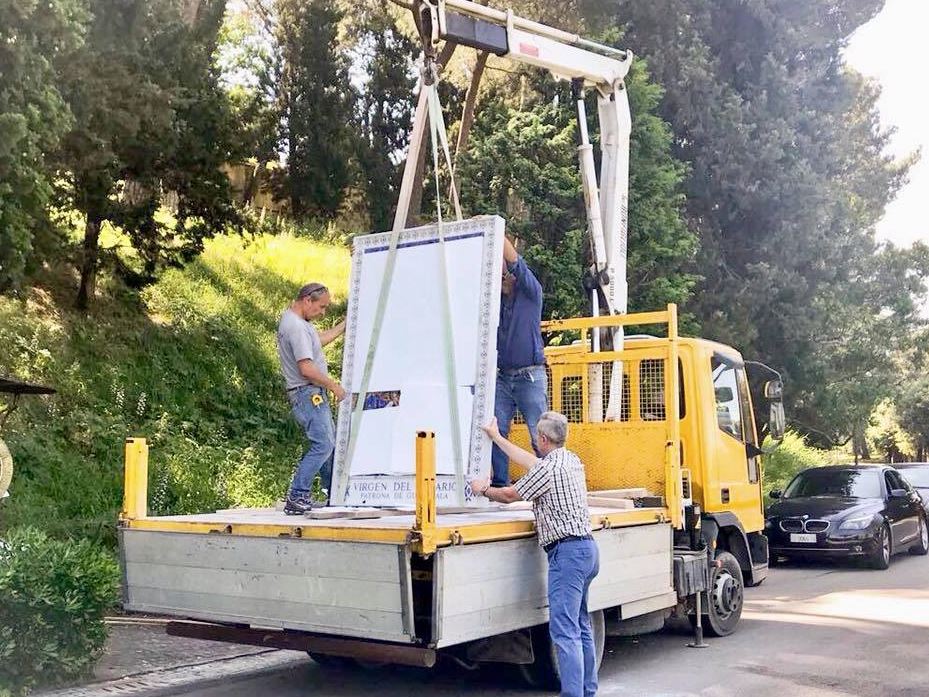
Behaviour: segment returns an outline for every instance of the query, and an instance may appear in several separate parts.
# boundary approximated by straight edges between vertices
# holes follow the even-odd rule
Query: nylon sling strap
[[[451,316],[446,250],[441,202],[441,189],[439,173],[439,144],[440,140],[445,154],[451,178],[451,187],[457,218],[461,221],[461,214],[441,108],[437,90],[434,85],[429,95],[429,109],[436,191],[437,228],[439,243],[439,261],[443,310],[443,328],[445,355],[446,381],[448,390],[449,408],[456,482],[456,496],[459,507],[464,505],[464,468],[461,438],[454,337]]]
[[[440,140],[452,179],[451,188],[457,219],[461,220],[462,216],[452,167],[445,126],[435,82],[421,86],[427,93],[437,192],[438,231],[443,302],[443,320],[446,373],[449,392],[450,415],[452,424],[457,496],[459,505],[464,505],[464,474],[459,422],[458,398],[455,383],[456,375],[444,233],[443,232],[439,183],[438,152]],[[371,337],[357,399],[351,416],[349,440],[345,460],[338,473],[338,481],[333,488],[337,494],[336,503],[342,503],[347,496],[351,467],[364,410],[364,404],[367,393],[395,268],[398,244],[401,226],[395,224],[388,246],[388,254],[374,318]]]

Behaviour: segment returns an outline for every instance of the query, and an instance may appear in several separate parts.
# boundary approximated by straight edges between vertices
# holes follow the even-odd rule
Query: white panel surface
[[[447,376],[440,245],[435,225],[401,231],[389,294],[367,392],[400,392],[398,405],[364,410],[351,463],[346,462],[352,425],[352,407],[362,383],[365,364],[376,319],[375,314],[389,254],[390,232],[355,238],[342,374],[344,387],[354,398],[343,401],[339,412],[331,503],[355,505],[410,505],[414,504],[415,434],[421,430],[435,431],[440,501],[451,503],[458,498],[454,483],[455,468]],[[443,224],[455,363],[454,389],[457,395],[464,478],[489,473],[491,444],[480,428],[493,414],[496,356],[496,335],[499,311],[504,221],[496,215]],[[348,490],[338,491],[339,474],[348,469]],[[472,500],[466,487],[465,503],[484,506],[484,498]]]

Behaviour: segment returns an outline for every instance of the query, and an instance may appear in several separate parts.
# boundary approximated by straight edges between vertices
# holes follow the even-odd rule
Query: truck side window
[[[736,367],[722,360],[714,355],[711,362],[718,427],[724,432],[743,442],[743,422],[739,387]]]
[[[665,364],[665,359],[643,359],[639,364],[639,398],[640,418],[644,421],[664,421],[666,416],[664,384]],[[683,363],[679,359],[678,364],[679,396],[679,418],[684,419],[686,412],[683,372]]]

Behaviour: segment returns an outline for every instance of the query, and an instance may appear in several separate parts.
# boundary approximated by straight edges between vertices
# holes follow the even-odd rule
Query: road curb
[[[269,650],[260,653],[208,661],[203,663],[162,670],[150,671],[103,682],[48,691],[33,693],[38,697],[167,697],[184,693],[194,689],[203,689],[233,680],[250,678],[306,662],[308,658],[296,651]]]

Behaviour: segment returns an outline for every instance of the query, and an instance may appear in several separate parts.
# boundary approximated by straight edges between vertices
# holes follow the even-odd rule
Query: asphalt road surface
[[[889,571],[875,571],[838,565],[789,565],[773,569],[762,586],[746,590],[746,608],[736,634],[723,639],[709,639],[710,649],[687,649],[689,634],[683,627],[636,638],[608,638],[600,679],[600,695],[620,697],[848,697],[926,697],[929,693],[929,557],[896,556]],[[291,669],[188,693],[192,697],[251,697],[256,695],[357,697],[374,693],[381,697],[450,697],[454,695],[500,695],[528,697],[551,694],[528,689],[496,670],[467,671],[453,666],[431,671],[405,668],[335,670],[324,668],[307,659]]]

